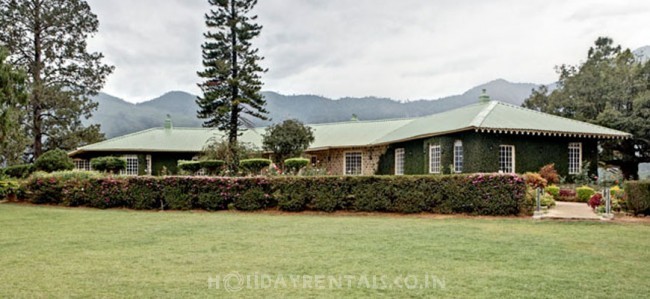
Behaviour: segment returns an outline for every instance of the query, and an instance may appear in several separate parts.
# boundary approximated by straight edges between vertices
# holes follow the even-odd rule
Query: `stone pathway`
[[[601,217],[595,213],[593,211],[586,203],[562,202],[556,202],[556,206],[548,210],[548,212],[542,215],[537,219],[551,219],[574,220],[601,220]]]

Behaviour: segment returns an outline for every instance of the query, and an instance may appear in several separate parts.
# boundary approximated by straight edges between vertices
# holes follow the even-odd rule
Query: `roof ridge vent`
[[[487,93],[486,89],[482,89],[482,92],[480,96],[479,97],[479,103],[485,103],[490,102],[490,98],[488,94]]]
[[[166,117],[164,124],[164,129],[167,131],[171,131],[173,129],[173,125],[172,121],[171,116],[170,114],[167,114]]]

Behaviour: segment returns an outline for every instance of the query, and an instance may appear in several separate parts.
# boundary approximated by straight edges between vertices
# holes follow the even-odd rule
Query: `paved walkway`
[[[548,210],[548,212],[541,216],[541,219],[552,219],[575,220],[601,220],[601,217],[594,213],[592,209],[585,203],[563,202],[556,202],[556,206]]]

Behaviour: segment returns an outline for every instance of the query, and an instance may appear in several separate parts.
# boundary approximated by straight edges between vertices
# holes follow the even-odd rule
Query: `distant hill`
[[[385,98],[368,97],[360,98],[344,98],[336,100],[314,95],[283,95],[273,92],[262,92],[267,101],[267,109],[272,122],[254,121],[256,125],[261,126],[295,117],[305,123],[321,123],[345,121],[350,119],[354,113],[362,120],[414,117],[428,115],[468,105],[477,102],[482,89],[486,89],[491,98],[520,106],[538,85],[529,83],[514,83],[499,79],[475,87],[460,95],[451,96],[435,100],[421,100],[401,102]],[[185,92],[174,91],[165,94],[155,99],[137,104],[133,104],[107,94],[102,93],[93,99],[99,103],[99,108],[87,122],[101,124],[102,131],[110,138],[162,125],[167,114],[171,115],[175,126],[190,127],[200,127],[203,121],[196,117],[197,106],[195,102],[196,96]]]
[[[633,53],[637,58],[638,56],[641,61],[646,61],[650,60],[650,45],[649,45],[637,49],[633,51]]]

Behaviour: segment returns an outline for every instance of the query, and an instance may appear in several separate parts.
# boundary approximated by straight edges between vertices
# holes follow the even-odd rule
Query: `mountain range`
[[[360,120],[370,120],[424,116],[457,108],[477,102],[482,89],[486,89],[491,98],[519,106],[539,85],[530,83],[514,83],[499,79],[472,88],[461,94],[433,100],[422,100],[402,102],[386,98],[369,97],[332,99],[315,95],[284,95],[274,92],[262,92],[267,102],[266,108],[269,112],[270,121],[253,120],[254,126],[263,126],[289,119],[296,119],[309,124],[348,121],[355,115]],[[185,127],[200,127],[203,121],[195,116],[198,107],[195,102],[196,95],[180,91],[172,91],[150,101],[134,104],[102,92],[92,99],[98,104],[98,109],[86,123],[100,124],[107,138],[118,136],[154,127],[161,127],[167,115],[171,116],[174,126]]]

